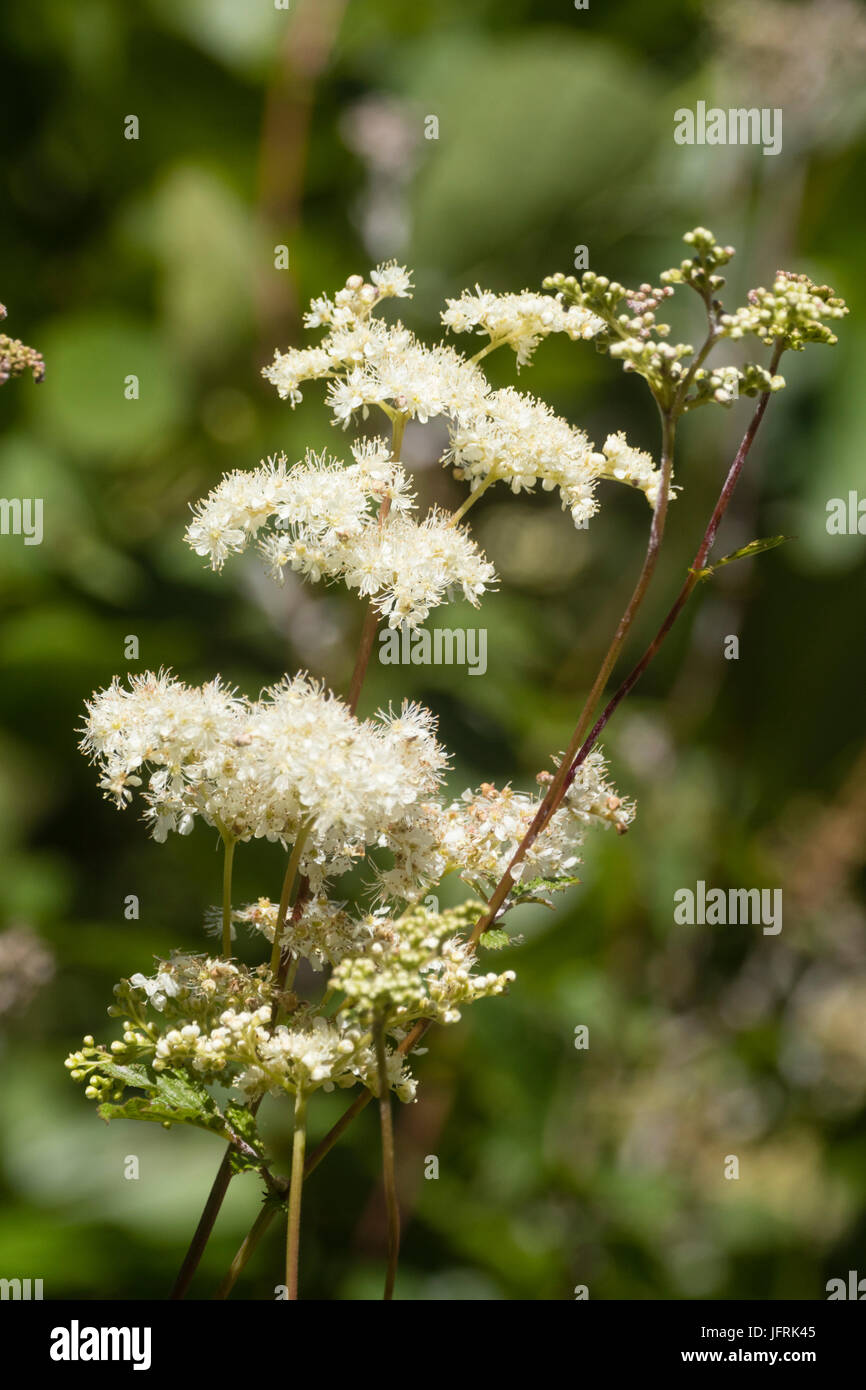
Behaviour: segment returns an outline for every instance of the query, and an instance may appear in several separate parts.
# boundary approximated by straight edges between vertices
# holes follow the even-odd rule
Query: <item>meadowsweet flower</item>
[[[590,339],[605,328],[602,320],[579,305],[565,306],[558,300],[528,290],[521,293],[495,294],[476,287],[475,292],[464,291],[461,297],[446,300],[447,308],[441,315],[442,323],[454,333],[474,332],[488,336],[492,347],[503,342],[515,350],[518,367],[529,363],[540,341],[552,333],[565,332],[572,340]]]
[[[302,379],[328,378],[326,400],[336,423],[345,428],[377,407],[392,419],[426,421],[445,418],[450,442],[441,462],[453,466],[456,478],[468,481],[473,490],[501,478],[516,492],[533,488],[556,489],[579,526],[598,509],[593,487],[600,477],[622,477],[652,496],[658,486],[653,467],[634,451],[630,474],[609,467],[605,453],[597,453],[585,434],[555,415],[543,402],[512,389],[493,391],[479,366],[445,344],[426,346],[401,324],[388,325],[371,316],[372,295],[386,269],[380,268],[365,292],[360,277],[352,277],[346,302],[314,301],[306,324],[330,329],[311,357],[307,349],[278,353],[265,372],[283,398],[298,403]],[[606,321],[583,303],[569,303],[541,294],[497,295],[477,289],[449,302],[441,320],[452,332],[476,331],[488,337],[490,346],[511,345],[521,366],[529,362],[540,338],[557,331],[579,340],[607,333]],[[282,547],[269,535],[265,549],[278,569],[288,563],[315,580],[336,573],[336,557],[307,534],[291,537],[296,544]],[[236,545],[236,532],[226,542],[211,535],[205,510],[189,538],[201,553],[219,553]],[[657,301],[642,293],[648,286],[631,293],[617,286],[620,295],[635,294],[632,310],[635,331],[642,338]],[[405,271],[391,267],[386,280],[409,290]],[[376,572],[376,558],[364,553],[357,569],[364,574]],[[414,608],[408,608],[411,622],[420,620]]]
[[[166,960],[159,961],[154,975],[135,974],[115,988],[115,1004],[111,1014],[134,1019],[141,1016],[143,1009],[149,1007],[167,1020],[180,1019],[206,1024],[228,1007],[254,1010],[272,1002],[272,982],[266,966],[251,968],[234,961],[183,952],[176,952]]]
[[[661,474],[650,455],[634,448],[628,444],[623,432],[607,436],[603,449],[603,454],[606,461],[605,470],[603,475],[628,484],[643,492],[649,504],[654,507],[657,499]]]
[[[261,554],[277,578],[290,568],[314,582],[340,580],[372,601],[391,626],[416,625],[456,592],[475,605],[495,580],[495,572],[464,528],[454,525],[448,516],[434,509],[420,524],[413,515],[414,499],[402,467],[390,459],[384,441],[362,441],[353,446],[354,463],[346,467],[325,455],[308,454],[304,463],[288,469],[285,459],[271,460],[253,473],[231,473],[198,506],[185,539],[200,554],[209,557],[213,568],[220,568],[228,554],[243,550],[251,538],[257,537]]]
[[[4,334],[0,334],[0,384],[5,384],[10,378],[19,376],[29,371],[37,383],[43,381],[45,376],[45,363],[41,353],[23,343]],[[7,311],[4,305],[0,304],[0,322],[7,317]]]
[[[391,821],[409,815],[414,804],[436,790],[447,757],[435,738],[433,718],[417,706],[406,705],[398,715],[389,712],[361,723],[343,704],[305,676],[289,678],[265,691],[257,702],[242,699],[215,682],[191,689],[168,674],[146,673],[124,687],[118,679],[89,702],[82,747],[98,765],[102,790],[122,808],[148,776],[143,795],[155,839],[164,840],[169,832],[188,833],[197,817],[236,840],[264,837],[289,843],[306,827],[305,871],[318,883],[324,875],[344,873]]]
[[[738,339],[751,332],[768,345],[780,340],[784,347],[799,351],[810,341],[832,346],[839,340],[823,319],[838,320],[846,316],[849,311],[844,299],[838,298],[829,286],[816,286],[806,275],[782,271],[777,274],[772,290],[758,288],[749,292],[747,305],[721,317],[722,331],[725,336]]]
[[[461,1005],[505,992],[515,977],[514,972],[474,974],[475,949],[459,935],[478,916],[478,905],[472,902],[436,913],[424,906],[414,906],[398,919],[380,922],[375,939],[359,954],[346,957],[333,972],[330,985],[344,996],[351,1014],[368,1024],[376,1021],[390,1028],[403,1027],[420,1018],[447,1024],[459,1021]]]
[[[461,415],[450,431],[450,445],[446,458],[453,464],[456,477],[469,481],[474,490],[491,478],[506,482],[513,492],[528,491],[540,483],[543,490],[559,489],[563,507],[569,510],[576,524],[582,524],[599,509],[594,487],[601,477],[619,477],[644,491],[649,496],[657,491],[659,474],[649,457],[630,449],[622,435],[610,436],[603,454],[596,452],[584,433],[554,414],[546,404],[527,394],[507,388],[489,394],[479,412]],[[610,451],[630,460],[618,473]]]
[[[336,964],[373,934],[375,919],[372,915],[356,919],[346,909],[345,903],[333,901],[318,893],[306,902],[298,920],[290,917],[280,941],[284,950],[289,950],[295,958],[304,957],[317,972]],[[233,920],[259,932],[266,940],[273,942],[279,915],[279,905],[266,898],[261,898],[255,902],[233,911]]]
[[[507,869],[514,854],[532,822],[542,800],[542,791],[532,795],[507,787],[501,790],[487,783],[477,792],[467,790],[448,810],[441,840],[455,865],[460,866],[463,878],[488,896]],[[546,891],[575,882],[574,872],[581,862],[579,852],[587,828],[594,825],[612,825],[622,833],[633,819],[634,807],[620,798],[604,776],[605,764],[600,752],[592,752],[582,764],[563,801],[546,828],[512,872],[515,881],[524,886],[537,881]],[[544,791],[552,777],[545,772],[538,778]]]

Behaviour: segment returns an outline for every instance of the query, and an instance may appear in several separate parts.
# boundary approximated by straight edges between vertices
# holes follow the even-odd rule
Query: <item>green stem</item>
[[[214,1300],[223,1300],[227,1298],[240,1274],[273,1220],[274,1209],[270,1204],[263,1206],[256,1220],[238,1250],[227,1273],[220,1284],[214,1296]]]
[[[380,620],[380,614],[372,601],[368,606],[362,629],[358,652],[350,684],[346,702],[351,713],[356,713],[367,671]],[[391,460],[396,461],[399,455],[408,418],[401,413],[392,416]],[[378,517],[380,528],[387,518],[390,508],[390,498],[386,497],[381,505]]]
[[[449,526],[455,526],[475,503],[499,476],[495,468],[493,467],[477,488],[472,491],[457,510],[452,515],[448,523]]]
[[[298,1275],[302,1192],[304,1177],[304,1162],[306,1142],[306,1093],[299,1089],[296,1094],[294,1118],[292,1164],[288,1206],[286,1257],[286,1283],[289,1300],[296,1301],[298,1297]]]
[[[226,832],[221,831],[224,848],[223,883],[222,924],[222,956],[227,959],[231,957],[231,909],[233,860],[236,841]]]
[[[297,874],[304,847],[310,828],[310,822],[301,825],[297,833],[284,878],[275,929],[270,964],[271,974],[276,977],[279,970],[283,939],[291,893]]]
[[[384,1024],[381,1020],[376,1026],[375,1035],[378,1078],[378,1098],[382,1146],[383,1182],[388,1221],[387,1264],[383,1300],[392,1301],[399,1256],[400,1234],[400,1216],[396,1185],[395,1166],[395,1153],[390,1091],[387,1073]]]

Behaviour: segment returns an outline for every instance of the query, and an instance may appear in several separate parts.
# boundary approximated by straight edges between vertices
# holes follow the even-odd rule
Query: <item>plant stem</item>
[[[222,919],[222,937],[221,948],[223,957],[229,959],[231,955],[231,904],[233,859],[236,840],[225,834],[223,838],[224,852]]]
[[[494,919],[507,897],[512,884],[511,871],[523,858],[535,840],[543,831],[558,808],[579,767],[588,755],[613,712],[633,687],[654,656],[698,582],[698,572],[704,565],[763,417],[771,393],[765,391],[760,399],[728,473],[689,574],[673,606],[643,657],[614,694],[587,738],[576,749],[574,737],[569,745],[568,764],[564,759],[538,811],[470,937],[475,943]],[[775,375],[783,349],[777,344],[770,363],[770,374]],[[585,705],[577,730],[583,739],[587,722]]]
[[[513,886],[511,870],[521,861],[560,803],[567,776],[589,726],[592,715],[648,589],[656,565],[664,531],[670,492],[676,423],[670,412],[662,411],[662,456],[658,494],[655,503],[646,553],[638,579],[581,711],[577,724],[554,777],[529,828],[473,931],[471,939],[475,943],[494,921]]]
[[[307,821],[299,827],[284,877],[270,961],[271,974],[276,977],[279,971],[282,946],[291,892],[296,878],[303,850],[311,826]]]
[[[237,1278],[256,1248],[270,1225],[275,1213],[271,1205],[265,1205],[261,1210],[254,1224],[239,1248],[228,1271],[214,1295],[214,1300],[223,1300],[227,1298]]]
[[[658,651],[698,583],[712,548],[720,524],[729,504],[741,472],[764,414],[770,393],[762,395],[725,480],[723,487],[695,557],[680,591],[655,636],[641,657],[611,697],[576,756],[568,772],[563,789],[564,794],[607,723],[618,706],[634,687]],[[783,349],[777,345],[769,369],[770,375],[775,375]]]
[[[306,1139],[306,1093],[299,1089],[296,1094],[294,1117],[292,1165],[288,1207],[286,1257],[286,1283],[289,1300],[296,1301],[298,1297],[298,1274],[302,1193],[304,1177],[304,1162]]]
[[[231,1179],[230,1157],[232,1150],[231,1144],[225,1152],[197,1227],[171,1292],[170,1300],[181,1300],[188,1290],[212,1231]]]
[[[357,1116],[363,1111],[373,1098],[373,1093],[365,1088],[355,1099],[327,1134],[311,1152],[306,1155],[304,1166],[304,1179],[308,1178],[339,1140]],[[220,1287],[225,1298],[276,1215],[276,1209],[270,1206],[263,1208],[253,1228],[237,1251],[230,1270]],[[398,1051],[406,1056],[431,1026],[429,1020],[420,1020],[398,1046]],[[251,1240],[254,1229],[256,1233],[255,1240]]]
[[[229,1144],[219,1167],[204,1209],[178,1275],[170,1297],[174,1300],[182,1299],[188,1290],[211,1234],[228,1189],[232,1174],[230,1162],[233,1145]],[[284,921],[294,874],[287,869],[283,887],[285,905],[278,917],[278,923]],[[293,915],[293,922],[300,911],[307,895],[307,881],[302,875]],[[278,959],[277,983],[279,988],[283,987],[285,980],[284,965]],[[256,1114],[260,1104],[259,1099],[251,1106],[251,1114]],[[275,1000],[272,1011],[272,1021],[276,1022],[277,1005]],[[288,956],[284,964],[287,970]]]
[[[359,643],[359,647],[346,701],[351,714],[356,713],[380,619],[380,615],[372,601],[368,606]],[[391,461],[397,461],[401,449],[407,418],[404,414],[398,413],[392,417]],[[383,501],[378,514],[380,528],[384,523],[390,511],[390,498],[386,497]]]
[[[452,514],[448,523],[449,528],[455,526],[482,495],[498,478],[498,474],[493,467],[479,486],[472,491],[457,510]]]
[[[375,1031],[375,1039],[378,1077],[378,1097],[383,1163],[383,1182],[388,1224],[387,1263],[383,1300],[392,1301],[398,1263],[400,1239],[400,1214],[396,1186],[393,1120],[387,1070],[384,1021],[378,1021]]]

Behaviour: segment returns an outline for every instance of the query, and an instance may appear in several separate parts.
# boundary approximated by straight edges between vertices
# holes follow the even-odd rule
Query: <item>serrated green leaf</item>
[[[265,1156],[264,1144],[258,1131],[254,1114],[246,1107],[231,1101],[225,1108],[225,1118],[228,1131],[243,1141],[253,1152],[244,1152],[234,1148],[231,1153],[229,1162],[233,1173],[237,1174],[248,1171],[257,1171],[260,1167],[260,1162]]]
[[[696,571],[698,579],[702,581],[710,578],[716,570],[734,561],[754,556],[776,547],[784,542],[795,538],[787,535],[778,535],[773,537],[757,539],[723,557],[713,565]]]
[[[143,1096],[133,1096],[119,1102],[103,1102],[98,1108],[99,1115],[107,1121],[118,1118],[132,1119],[163,1124],[188,1124],[230,1138],[225,1120],[204,1085],[194,1082],[185,1074],[175,1070],[152,1074],[142,1067],[122,1067],[109,1063],[100,1066],[106,1073],[148,1093]]]
[[[119,1118],[145,1121],[163,1124],[189,1124],[227,1138],[225,1122],[216,1110],[209,1114],[199,1111],[191,1111],[173,1106],[159,1099],[142,1096],[134,1096],[120,1103],[104,1102],[97,1107],[99,1115],[107,1121]]]
[[[499,950],[510,944],[510,938],[507,932],[498,928],[493,928],[483,933],[479,939],[479,944],[490,950]]]

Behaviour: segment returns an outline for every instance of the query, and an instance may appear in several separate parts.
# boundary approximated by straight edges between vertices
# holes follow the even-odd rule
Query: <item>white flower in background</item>
[[[529,363],[539,342],[552,333],[564,332],[573,340],[589,340],[605,328],[604,321],[581,306],[566,306],[546,295],[531,292],[496,294],[476,287],[475,292],[464,291],[459,299],[446,299],[448,307],[441,315],[442,323],[454,333],[476,332],[489,337],[491,346],[506,344],[515,350],[518,367]]]

